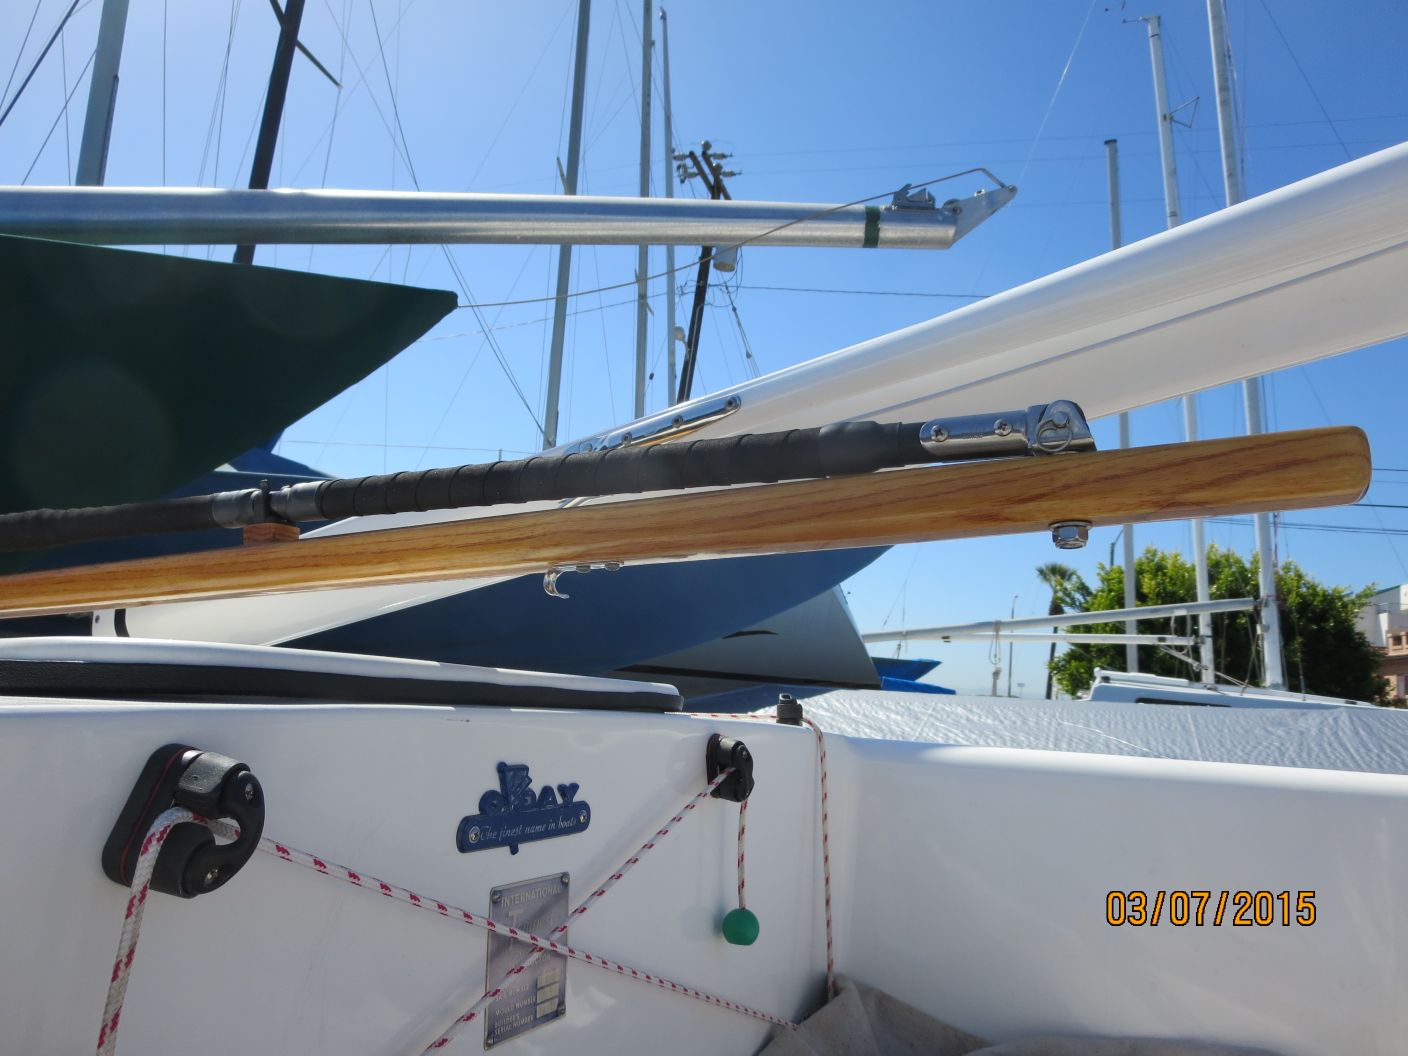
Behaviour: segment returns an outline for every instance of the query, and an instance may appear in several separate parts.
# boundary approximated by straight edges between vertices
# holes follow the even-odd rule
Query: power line
[[[977,294],[929,291],[876,290],[858,289],[824,288],[743,284],[739,284],[736,288],[740,290],[755,290],[777,292],[786,292],[851,295],[909,297],[951,299],[980,300],[987,298],[989,294]]]
[[[1365,526],[1334,525],[1303,522],[1293,522],[1281,520],[1278,526],[1286,529],[1386,536],[1408,536],[1408,529],[1376,528]],[[1229,517],[1205,518],[1212,522],[1247,527],[1251,526],[1247,518]]]
[[[797,224],[823,217],[847,208],[892,197],[894,191],[890,190],[844,203],[826,207],[809,214],[784,222],[732,245],[715,247],[711,259],[727,250],[736,250]],[[491,302],[464,303],[457,305],[457,309],[480,309],[552,302],[558,299],[555,295],[541,297]],[[920,189],[975,173],[984,173],[996,183],[1002,183],[984,167],[974,167],[910,185],[912,189]],[[566,294],[565,299],[571,299],[636,286],[637,280],[634,278],[621,282]],[[647,281],[670,277],[691,265],[683,264],[672,270],[663,270],[647,276]]]
[[[749,157],[779,157],[829,155],[839,153],[873,153],[917,149],[945,149],[959,147],[1018,144],[1028,143],[1027,137],[934,141],[919,143],[858,146],[829,146],[825,148],[772,151],[749,151]],[[1263,129],[1322,125],[1332,120],[1340,124],[1380,121],[1400,121],[1408,118],[1408,113],[1392,113],[1331,119],[1304,119],[1300,120],[1250,123],[1242,127],[1249,129]],[[1100,137],[1087,133],[1043,136],[1046,141],[1089,141]],[[1121,140],[1157,136],[1156,132],[1140,129],[1120,131],[1109,133]],[[1190,133],[1198,135],[1216,135],[1215,127],[1189,129]]]

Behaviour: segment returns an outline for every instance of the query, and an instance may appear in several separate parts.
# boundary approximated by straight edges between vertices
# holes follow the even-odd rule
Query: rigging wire
[[[440,417],[430,435],[432,444],[439,435],[474,367],[485,346],[482,343],[464,367],[452,393]],[[509,289],[516,288],[533,257],[531,253],[526,255]],[[416,464],[417,470],[421,467],[431,448],[427,444]],[[447,337],[466,336],[471,335],[446,335]],[[499,312],[495,317],[495,321],[503,313]]]
[[[65,87],[68,83],[66,56],[66,37],[61,31],[60,40],[61,72],[60,90],[64,97],[62,109],[65,133],[65,168],[66,182],[72,182],[73,167],[71,149],[70,123],[68,119],[68,105],[69,97],[65,92]]]
[[[516,110],[534,79],[538,69],[550,50],[573,8],[573,4],[569,0],[551,35],[530,70],[513,102],[508,109],[504,118],[485,150],[476,168],[466,184],[466,188],[472,187],[487,163]]]
[[[1020,186],[1054,108],[1056,102],[1063,87],[1098,0],[1091,0],[1075,40],[1038,128],[1037,132],[1031,143],[1027,158],[1018,176],[1017,183]]]
[[[751,377],[755,379],[760,376],[760,370],[739,314],[732,288],[725,282],[722,287],[727,297],[734,321],[742,343],[746,366]]]
[[[634,110],[639,114],[641,107],[635,88],[635,78],[631,75],[631,71],[636,68],[632,58],[631,51],[627,43],[624,30],[624,21],[617,19],[618,39],[621,45],[625,67],[627,71],[626,81],[629,89],[629,97],[633,105]],[[640,28],[635,21],[631,7],[628,2],[625,9],[626,16],[630,21],[635,39],[640,42],[643,38]],[[620,7],[621,0],[614,0],[615,6]]]
[[[1,126],[14,108],[42,64],[53,44],[58,40],[69,20],[77,9],[81,0],[74,0],[60,21],[58,26],[42,50],[24,79],[19,86],[0,117]]]
[[[373,0],[368,0],[368,7],[372,17],[374,33],[377,37],[378,49],[388,89],[397,131],[391,134],[396,145],[398,131],[399,135],[400,152],[412,181],[418,191],[422,188],[409,154],[409,150],[385,54],[384,39],[381,34]],[[542,426],[501,349],[491,333],[485,332],[485,340],[504,373],[510,385],[532,420],[541,432]],[[466,298],[472,297],[466,279],[448,247],[442,244],[440,248],[455,279]],[[487,331],[491,329],[479,310],[484,306],[471,303],[463,306],[472,308],[481,325]]]
[[[41,157],[60,121],[67,115],[68,105],[77,89],[81,84],[85,75],[95,58],[97,52],[95,48],[75,80],[73,86],[69,90],[62,109],[51,125],[22,180],[20,185],[25,185]]]
[[[409,146],[400,115],[396,91],[393,85],[385,50],[385,40],[382,36],[376,15],[374,0],[368,0],[368,8],[372,18],[373,29],[377,42],[379,56],[386,84],[395,125],[393,136],[393,148],[399,134],[400,153],[413,182],[419,190],[420,183],[410,158]]]
[[[345,24],[349,30],[354,11],[352,0],[344,0],[343,17],[340,24],[334,15],[334,22],[338,24],[342,43],[339,56],[337,79],[337,91],[333,98],[332,116],[327,131],[327,147],[320,179],[320,188],[326,188],[331,156],[342,99],[342,90],[348,46],[346,33],[340,27]],[[316,246],[310,245],[307,267],[311,270]],[[328,13],[332,14],[330,6]]]
[[[1333,119],[1331,119],[1324,104],[1281,27],[1265,0],[1258,0],[1309,91],[1321,113],[1325,123],[1329,126],[1347,159],[1352,160],[1353,156],[1341,135]]]
[[[225,52],[220,73],[217,80],[216,94],[213,103],[196,183],[202,186],[212,143],[215,134],[217,114],[223,114],[223,103],[229,68],[235,23],[240,0],[230,0],[230,15]]]
[[[605,79],[599,78],[595,80],[590,102],[586,104],[582,132],[583,142],[590,142],[592,130],[595,126],[596,117],[600,110],[601,96]],[[570,87],[572,70],[570,62],[565,69],[562,121],[560,122],[558,151],[560,157],[562,145],[561,140],[566,123],[568,91]],[[606,30],[605,39],[610,40],[615,29],[615,24],[619,17],[619,5],[613,5],[611,22]],[[631,166],[619,166],[624,169]]]
[[[168,17],[169,0],[163,0],[162,17],[161,116],[161,182],[164,187],[167,183],[167,136],[168,114],[167,98],[168,78]]]
[[[43,4],[43,0],[36,0],[31,16],[4,88],[0,93],[0,102],[4,101],[8,96],[9,91],[19,67],[39,11]]]
[[[338,22],[329,4],[329,0],[324,0],[324,5],[328,10],[335,26],[338,30],[358,72],[358,78],[350,90],[342,96],[338,105],[339,110],[349,104],[358,91],[364,84],[368,85],[368,97],[384,127],[395,143],[394,133],[374,93],[371,89],[366,71],[351,48],[347,33]],[[313,145],[293,175],[293,181],[297,181],[303,170],[313,158],[324,137],[330,133],[330,125],[313,141]],[[401,22],[415,5],[416,0],[412,1],[402,10],[388,32],[388,37],[398,32]]]

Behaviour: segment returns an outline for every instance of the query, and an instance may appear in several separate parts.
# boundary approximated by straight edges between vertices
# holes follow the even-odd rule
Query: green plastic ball
[[[723,919],[721,928],[723,936],[729,944],[744,946],[752,945],[758,937],[760,928],[757,916],[746,908],[738,908],[729,912]]]

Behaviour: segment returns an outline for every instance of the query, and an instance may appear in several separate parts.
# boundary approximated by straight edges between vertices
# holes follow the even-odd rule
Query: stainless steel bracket
[[[563,454],[604,450],[647,443],[656,443],[676,439],[735,413],[741,408],[743,400],[737,394],[693,402],[637,421],[624,428],[586,438],[561,449]]]
[[[568,599],[572,596],[559,590],[557,584],[560,576],[568,572],[575,572],[579,574],[585,574],[593,570],[602,570],[610,572],[618,571],[622,566],[623,562],[617,561],[607,561],[598,563],[587,563],[564,566],[553,566],[544,574],[543,588],[546,593],[553,598]]]
[[[1058,400],[1048,404],[1031,406],[1023,410],[935,419],[923,424],[920,437],[922,446],[940,462],[1032,455],[1046,455],[1095,450],[1095,445],[1087,420],[1078,405],[1069,400]]]

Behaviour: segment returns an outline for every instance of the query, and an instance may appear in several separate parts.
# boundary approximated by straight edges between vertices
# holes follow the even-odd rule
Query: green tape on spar
[[[881,211],[879,206],[865,206],[865,222],[862,248],[877,248],[879,240],[879,230]]]

